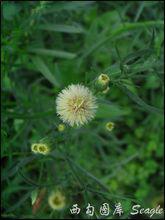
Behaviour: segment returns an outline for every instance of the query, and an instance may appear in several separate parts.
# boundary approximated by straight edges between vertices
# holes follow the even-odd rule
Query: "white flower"
[[[91,120],[95,115],[96,109],[97,107],[96,103],[96,99],[88,88],[84,86],[79,84],[75,85],[72,84],[66,88],[61,91],[56,100],[57,108],[57,114],[59,115],[63,122],[67,123],[71,126],[79,126],[84,124]]]

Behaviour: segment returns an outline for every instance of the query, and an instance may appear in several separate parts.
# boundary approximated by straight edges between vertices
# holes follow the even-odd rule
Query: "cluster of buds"
[[[31,148],[32,152],[34,152],[36,154],[41,154],[46,155],[50,152],[50,148],[47,144],[43,143],[36,143],[32,144]]]
[[[108,75],[107,74],[103,74],[103,73],[99,75],[96,81],[96,85],[98,89],[102,91],[103,94],[106,94],[109,90],[109,85],[110,79]]]

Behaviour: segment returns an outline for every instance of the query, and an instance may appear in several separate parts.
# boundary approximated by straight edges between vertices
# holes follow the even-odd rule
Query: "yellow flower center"
[[[108,131],[112,131],[114,128],[114,123],[113,122],[109,122],[106,124],[106,128]]]
[[[39,151],[41,152],[45,152],[46,149],[44,145],[40,145],[42,146],[39,146]]]
[[[37,145],[33,145],[33,150],[36,151],[37,151]]]
[[[70,102],[70,106],[72,110],[74,113],[79,112],[85,109],[85,101],[83,97],[77,97],[71,100],[73,101]]]
[[[56,205],[60,205],[61,204],[61,200],[58,196],[55,196],[54,200],[53,198],[53,203]]]
[[[109,79],[107,76],[102,74],[101,77],[102,80],[104,81],[108,81]]]
[[[109,85],[108,84],[110,80],[109,76],[106,74],[101,74],[98,78],[98,83],[102,85],[103,86]]]

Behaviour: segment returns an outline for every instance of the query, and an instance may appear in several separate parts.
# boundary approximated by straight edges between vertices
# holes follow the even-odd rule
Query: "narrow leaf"
[[[163,27],[164,23],[164,22],[160,20],[161,21],[157,20],[159,21],[151,21],[141,22],[129,23],[125,23],[123,27],[123,25],[114,30],[110,35],[103,38],[96,42],[88,48],[89,49],[85,51],[81,58],[85,58],[94,51],[100,47],[108,41],[112,40],[116,37],[118,37],[122,36],[120,35],[129,31],[140,29],[144,30],[145,29],[151,27]]]
[[[113,118],[122,116],[127,115],[129,114],[128,110],[126,110],[116,105],[108,103],[109,102],[103,102],[103,100],[98,100],[100,101],[98,111],[97,109],[96,117],[99,118],[111,118],[111,119]]]
[[[38,194],[38,189],[36,189],[32,191],[31,194],[31,200],[32,206],[34,204],[37,198]]]
[[[52,31],[56,32],[71,33],[84,33],[84,29],[80,26],[65,25],[49,24],[42,24],[44,25],[40,25],[38,28],[42,30]]]
[[[69,10],[67,11],[73,10],[86,9],[84,8],[88,7],[96,1],[72,1],[68,2],[60,2],[59,4],[57,1],[55,5],[50,5],[52,6],[42,11],[44,12],[41,13],[46,14],[52,13],[64,10]]]
[[[42,74],[48,81],[54,85],[54,86],[59,87],[59,83],[57,81],[55,77],[50,71],[48,67],[40,57],[34,57],[33,60],[32,59],[34,65],[39,72],[42,73]]]
[[[147,104],[148,103],[146,103],[139,97],[135,94],[130,91],[129,89],[124,86],[120,85],[119,88],[121,88],[123,92],[125,92],[130,99],[139,105],[145,110],[150,112],[159,114],[163,114],[163,110]]]
[[[39,55],[43,55],[48,56],[60,58],[72,59],[76,57],[76,54],[74,53],[72,53],[64,51],[58,50],[54,50],[39,48],[29,48],[28,51]]]
[[[25,205],[25,201],[30,197],[31,191],[29,191],[24,195],[23,195],[21,199],[13,205],[8,209],[7,208],[6,213],[11,212],[12,212],[18,208],[22,205]]]

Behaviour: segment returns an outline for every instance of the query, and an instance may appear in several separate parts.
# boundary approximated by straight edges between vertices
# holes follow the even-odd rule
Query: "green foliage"
[[[86,219],[85,208],[89,202],[95,206],[95,215],[91,218],[101,218],[99,211],[100,205],[105,202],[109,203],[111,211],[108,219],[114,219],[112,213],[116,202],[121,202],[125,213],[120,219],[131,218],[130,211],[133,204],[139,204],[145,208],[163,205],[163,155],[164,151],[163,136],[163,94],[164,90],[163,75],[163,9],[164,5],[162,1],[43,1],[3,1],[1,5],[2,15],[2,27],[1,40],[2,44],[1,59],[2,97],[1,101],[2,119],[1,135],[2,141],[1,153],[2,169],[2,217],[7,218],[61,219],[72,218],[69,210],[76,202],[82,209],[79,218]],[[56,113],[55,99],[60,91],[66,86],[72,84],[81,83],[89,87],[97,97],[99,107],[95,118],[89,124],[79,128],[71,128],[67,125],[63,132],[58,131],[58,126],[61,122]],[[64,194],[67,201],[65,210],[60,211],[52,211],[47,202],[49,194],[55,189],[60,189]],[[95,80],[102,72],[110,77],[109,91],[104,94],[95,90]],[[51,153],[47,155],[39,155],[31,153],[31,143],[48,142],[51,147]],[[115,127],[111,132],[107,131],[105,125],[111,121],[115,123]],[[41,199],[41,203],[36,212],[33,211],[37,199]],[[46,193],[43,197],[39,198],[40,192],[44,189]],[[141,214],[141,218],[148,217]]]

